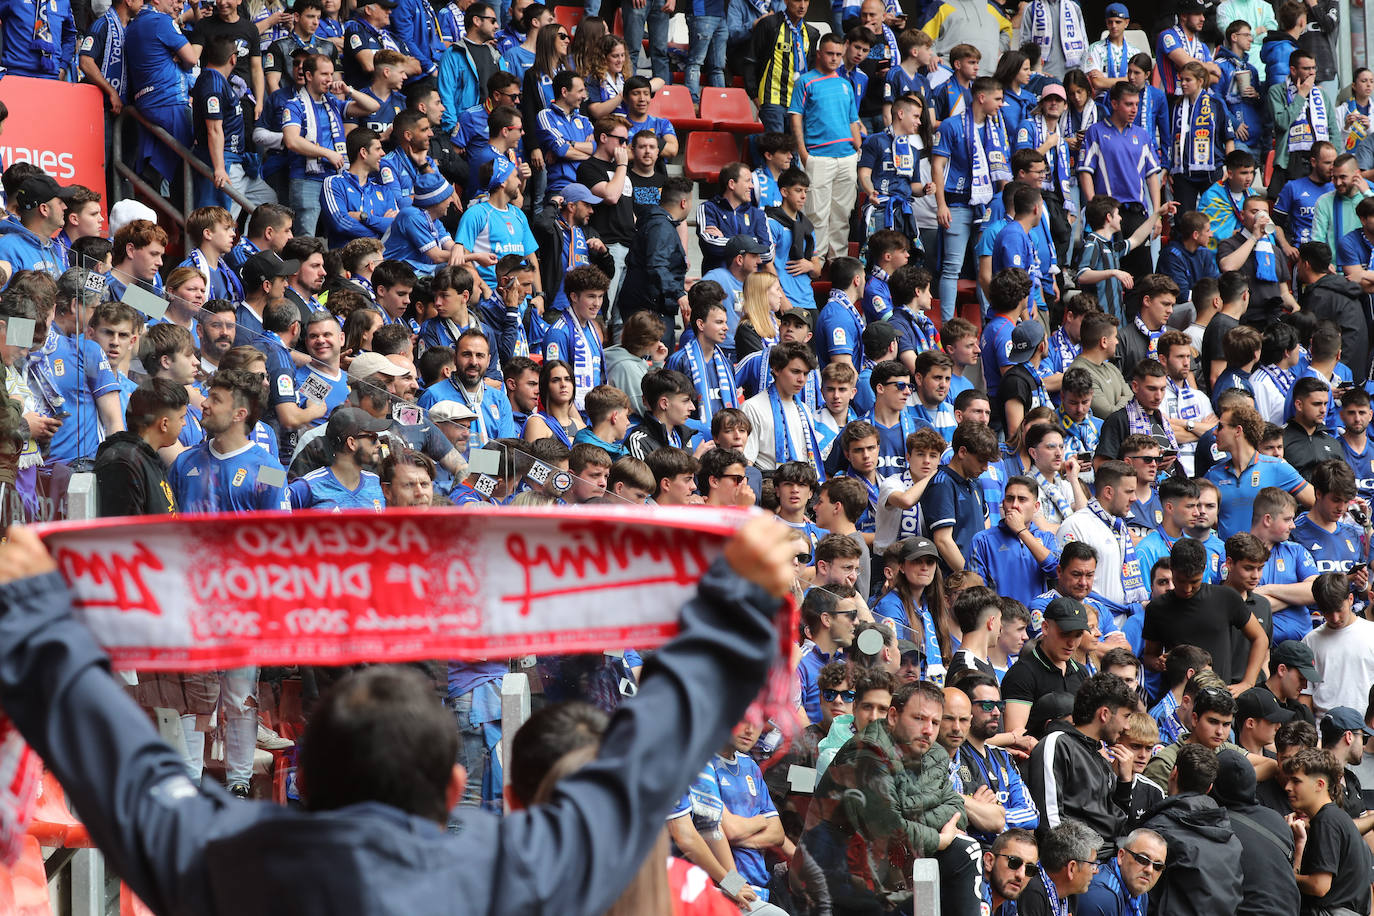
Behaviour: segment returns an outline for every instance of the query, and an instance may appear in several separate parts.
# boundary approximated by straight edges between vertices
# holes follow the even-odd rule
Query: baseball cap
[[[939,558],[938,550],[932,541],[924,537],[913,537],[902,540],[899,546],[899,558],[902,563],[926,557],[937,559]]]
[[[263,282],[280,277],[291,276],[299,270],[300,262],[294,259],[287,261],[274,252],[264,251],[253,254],[245,261],[241,274],[245,291],[257,290]]]
[[[360,6],[364,6],[374,4],[389,10],[394,9],[398,6],[397,0],[368,0],[368,2],[360,4]]]
[[[921,647],[913,641],[906,639],[898,639],[897,646],[899,658],[905,659],[908,654],[914,654],[919,656],[924,659],[924,653]]]
[[[1323,682],[1320,674],[1315,666],[1315,656],[1310,646],[1299,640],[1287,640],[1279,643],[1270,653],[1271,666],[1282,664],[1288,667],[1297,669],[1308,682],[1314,684]]]
[[[1237,729],[1247,718],[1255,718],[1278,724],[1286,723],[1294,719],[1296,715],[1294,711],[1280,706],[1273,693],[1267,689],[1257,687],[1245,691],[1237,697],[1237,711],[1236,715]]]
[[[1130,19],[1130,15],[1129,11],[1125,5],[1121,3],[1110,3],[1105,10],[1104,18],[1113,18]]]
[[[477,419],[477,414],[468,406],[457,401],[445,400],[436,403],[428,409],[429,420],[435,423]]]
[[[791,320],[804,325],[809,329],[814,329],[814,316],[811,310],[794,308],[783,311],[778,317],[779,322]]]
[[[1011,338],[1011,351],[1007,357],[1008,361],[1014,364],[1027,362],[1033,355],[1036,349],[1045,338],[1046,334],[1044,325],[1037,319],[1028,319],[1019,323],[1013,331]]]
[[[1206,12],[1205,4],[1200,0],[1178,0],[1176,11],[1177,15],[1182,15],[1202,13]]]
[[[1345,731],[1363,732],[1366,736],[1374,736],[1374,730],[1367,726],[1362,716],[1352,708],[1344,706],[1338,706],[1329,710],[1323,721],[1329,721],[1337,727]]]
[[[585,185],[574,182],[564,186],[559,193],[566,205],[579,202],[595,206],[602,203],[601,199],[594,196]]]
[[[1043,102],[1048,97],[1056,97],[1062,100],[1066,100],[1066,94],[1063,84],[1056,82],[1048,82],[1041,88],[1040,98]]]
[[[390,420],[376,418],[366,411],[356,407],[340,407],[331,414],[326,430],[326,435],[332,442],[341,443],[350,436],[355,436],[365,433],[380,433],[390,427]]]
[[[496,156],[492,161],[493,167],[491,179],[488,183],[488,191],[501,187],[515,170],[515,166],[510,160],[503,156]]]
[[[895,326],[888,322],[882,321],[876,321],[868,324],[861,333],[861,340],[863,347],[866,352],[881,350],[885,351],[893,342],[898,340],[900,335]]]
[[[1089,623],[1086,605],[1077,600],[1063,595],[1051,601],[1042,614],[1044,620],[1055,622],[1061,629],[1067,632],[1079,632],[1089,630]]]
[[[761,255],[766,253],[767,249],[752,236],[744,235],[735,235],[728,240],[725,249],[725,257],[727,262],[731,261],[741,253],[756,254]]]
[[[366,378],[380,373],[392,377],[404,375],[407,370],[393,362],[385,356],[372,352],[365,352],[354,358],[348,368],[349,375],[355,378]]]
[[[1034,701],[1029,711],[1026,728],[1027,733],[1038,739],[1043,738],[1049,725],[1070,715],[1073,710],[1075,699],[1074,695],[1066,692],[1053,692],[1044,695]]]
[[[417,208],[424,209],[441,203],[449,199],[454,193],[453,187],[440,173],[436,171],[421,174],[418,178],[414,189],[413,203]]]
[[[20,183],[15,193],[15,203],[19,210],[30,210],[55,198],[67,200],[76,192],[75,187],[62,187],[49,175],[45,173],[31,176]]]

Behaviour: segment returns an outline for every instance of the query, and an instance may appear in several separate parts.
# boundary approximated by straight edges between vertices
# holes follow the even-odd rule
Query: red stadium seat
[[[687,89],[680,85],[664,85],[654,96],[650,104],[649,113],[654,116],[664,118],[671,122],[677,132],[707,130],[712,129],[712,123],[708,120],[698,117],[695,106]]]
[[[1263,164],[1263,178],[1266,190],[1272,181],[1275,161],[1275,150],[1270,149],[1265,156]]]
[[[93,844],[86,829],[67,807],[61,786],[50,771],[45,770],[41,779],[35,814],[27,833],[43,846],[59,847],[91,848]]]
[[[703,87],[701,91],[701,100],[700,111],[702,119],[711,121],[715,130],[741,134],[762,133],[763,127],[755,113],[747,95],[743,89],[727,88]]]
[[[740,160],[739,149],[735,137],[731,133],[699,130],[688,135],[685,147],[685,165],[684,170],[687,177],[697,181],[716,182],[720,171],[724,166]]]
[[[556,21],[571,32],[575,30],[585,14],[583,6],[556,6],[554,10]]]
[[[12,892],[7,899],[0,899],[0,914],[6,916],[48,916],[52,911],[43,854],[39,842],[32,836],[24,836],[23,849],[19,862],[8,873],[8,879]]]
[[[813,280],[811,284],[816,305],[818,309],[824,306],[828,300],[832,285],[830,281],[826,280]]]

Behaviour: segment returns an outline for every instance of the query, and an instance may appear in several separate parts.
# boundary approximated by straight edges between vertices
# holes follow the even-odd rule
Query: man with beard
[[[302,324],[308,322],[311,314],[321,308],[317,297],[321,291],[327,274],[324,263],[325,241],[311,236],[295,236],[283,249],[283,257],[288,263],[297,262],[297,272],[289,276],[285,294],[286,299],[297,307],[301,314]]]
[[[1148,893],[1156,884],[1165,866],[1167,847],[1163,838],[1156,832],[1146,829],[1137,829],[1128,836],[1121,846],[1114,861],[1099,868],[1086,892],[1078,898],[1077,916],[1128,916],[1145,913],[1148,907]]]
[[[491,358],[491,343],[480,328],[470,328],[461,332],[454,345],[455,371],[450,377],[428,387],[418,401],[420,406],[427,409],[444,400],[453,400],[465,405],[477,415],[472,422],[472,446],[478,449],[494,438],[515,438],[517,434],[505,388],[499,383],[485,379]]]
[[[1017,767],[1008,751],[988,744],[988,740],[1001,731],[1002,714],[1005,704],[1001,699],[997,682],[993,677],[980,673],[969,673],[956,679],[957,686],[971,706],[971,718],[964,740],[955,752],[958,771],[965,793],[972,793],[982,787],[991,791],[1003,813],[1006,828],[1011,832],[1016,828],[1032,829],[1039,825],[1039,814],[1032,801]],[[996,852],[998,832],[984,832],[974,829],[969,832],[983,844],[985,850],[990,847]],[[946,706],[948,712],[949,702],[947,695]],[[985,873],[989,871],[985,861]]]
[[[385,498],[378,475],[370,469],[376,465],[379,455],[378,437],[390,424],[357,407],[340,407],[330,418],[324,437],[333,454],[330,466],[320,468],[292,481],[289,491],[292,508],[336,510],[350,508],[372,508],[380,513],[385,505]]]
[[[1029,785],[1038,810],[1044,815],[1040,826],[1043,846],[1044,833],[1072,818],[1097,832],[1103,843],[1095,850],[1104,861],[1116,853],[1116,838],[1122,835],[1129,810],[1134,778],[1134,754],[1120,742],[1130,713],[1136,709],[1136,697],[1124,681],[1112,674],[1099,673],[1085,680],[1075,695],[1071,722],[1057,721],[1051,724],[1044,739],[1032,750],[1029,768]],[[1086,618],[1086,609],[1072,599],[1062,598],[1051,604],[1052,611],[1059,602],[1073,602],[1082,618]],[[1047,863],[1050,873],[1066,863]]]
[[[220,360],[235,344],[236,328],[236,305],[227,299],[215,299],[205,303],[198,315],[200,364],[201,370],[206,375],[213,374],[218,368]]]
[[[959,753],[965,742],[971,723],[971,704],[967,696],[959,689],[946,687],[944,691],[944,707],[936,740],[949,756],[952,780],[955,790],[961,793],[971,830],[994,837],[1006,828],[1005,811],[992,790],[986,786],[971,786],[964,783],[959,757]]]
[[[1051,916],[1074,911],[1073,898],[1086,892],[1093,878],[1100,869],[1098,862],[1103,841],[1093,830],[1078,821],[1067,819],[1051,830],[1046,831],[1040,842],[1041,861],[1036,874],[1031,877],[1017,901],[1017,911],[1020,916]]]
[[[837,912],[902,912],[912,906],[911,863],[915,858],[934,857],[940,869],[941,911],[949,916],[978,916],[982,902],[982,863],[976,842],[961,833],[965,820],[963,801],[950,784],[948,753],[934,745],[946,701],[942,689],[929,681],[902,684],[892,696],[886,718],[866,723],[840,750],[823,775],[808,813],[808,828],[800,845],[825,873]],[[864,697],[861,692],[856,704],[856,727]],[[863,870],[860,882],[852,877]]]
[[[1016,903],[1027,883],[1029,873],[1037,868],[1038,849],[1033,833],[1026,829],[1011,828],[999,835],[988,852],[983,855],[984,872],[987,878],[985,885],[985,903],[991,916],[1016,913]]]

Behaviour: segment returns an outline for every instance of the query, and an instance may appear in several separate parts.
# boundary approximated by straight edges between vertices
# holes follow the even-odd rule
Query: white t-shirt
[[[1093,589],[1104,597],[1118,604],[1125,604],[1125,596],[1122,575],[1124,561],[1119,540],[1107,526],[1087,507],[1073,513],[1060,527],[1057,534],[1061,544],[1076,540],[1090,545],[1097,551],[1098,557]]]
[[[879,484],[878,508],[876,514],[873,553],[879,556],[892,542],[922,535],[921,511],[919,503],[907,511],[887,504],[890,494],[901,492],[912,486],[909,471],[883,478]]]
[[[1305,692],[1311,695],[1318,718],[1332,708],[1339,706],[1348,706],[1363,714],[1368,700],[1369,685],[1374,682],[1374,622],[1357,616],[1349,626],[1336,630],[1324,625],[1309,633],[1303,640],[1313,651],[1317,668],[1323,679],[1321,683],[1311,685]]]

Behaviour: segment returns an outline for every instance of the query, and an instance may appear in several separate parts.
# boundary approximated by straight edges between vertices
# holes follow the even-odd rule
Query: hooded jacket
[[[1060,721],[1052,724],[1043,739],[1031,753],[1028,781],[1033,799],[1042,815],[1040,825],[1042,831],[1058,827],[1066,817],[1080,821],[1104,839],[1099,852],[1099,861],[1115,855],[1117,838],[1124,835],[1134,782],[1120,782],[1110,764],[1099,752],[1101,742],[1085,735],[1071,724]]]
[[[1259,56],[1265,65],[1265,86],[1270,87],[1281,84],[1286,80],[1290,69],[1289,58],[1291,53],[1299,49],[1297,41],[1285,31],[1275,30],[1265,35]]]
[[[604,355],[607,383],[616,387],[625,392],[631,403],[631,412],[637,416],[645,416],[641,386],[642,380],[652,366],[648,361],[630,352],[620,345],[604,349]]]
[[[1244,850],[1241,843],[1234,835],[1227,812],[1208,796],[1195,793],[1184,793],[1167,799],[1147,814],[1142,826],[1156,831],[1165,838],[1168,848],[1167,865],[1163,875],[1151,894],[1152,910],[1172,916],[1212,916],[1216,914],[1237,912],[1242,899],[1242,862]]]
[[[104,517],[134,515],[164,515],[174,513],[177,507],[165,473],[165,467],[155,450],[142,438],[133,432],[119,431],[108,436],[100,445],[96,453],[94,470],[100,494],[99,514]]]
[[[1301,306],[1319,319],[1332,321],[1342,332],[1342,360],[1352,371],[1357,381],[1365,377],[1369,369],[1369,346],[1360,287],[1340,273],[1324,275],[1304,291]]]
[[[686,295],[685,284],[687,257],[677,230],[680,221],[674,221],[663,207],[645,208],[639,216],[635,228],[635,241],[630,247],[625,260],[625,278],[620,288],[616,306],[623,317],[638,311],[647,309],[664,316],[675,316],[678,312],[678,299]]]
[[[1232,831],[1241,844],[1244,854],[1241,861],[1243,884],[1241,904],[1236,911],[1237,916],[1290,916],[1298,911],[1302,899],[1292,872],[1291,858],[1295,849],[1291,833],[1281,814],[1256,803],[1257,784],[1254,769],[1243,756],[1224,750],[1218,756],[1220,771],[1214,782],[1211,795],[1228,813]]]

